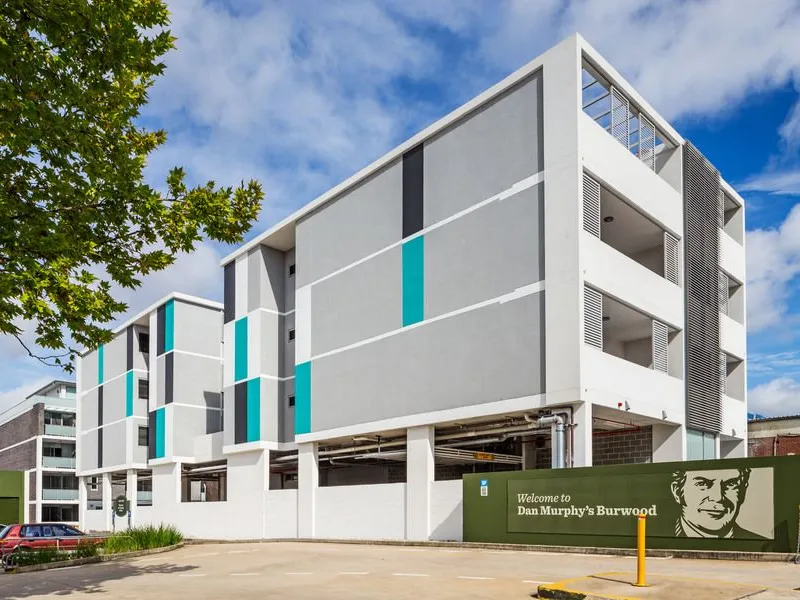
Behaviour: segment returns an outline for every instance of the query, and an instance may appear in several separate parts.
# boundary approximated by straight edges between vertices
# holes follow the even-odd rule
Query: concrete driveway
[[[635,570],[635,559],[627,557],[572,555],[513,551],[445,548],[295,543],[278,543],[193,545],[168,553],[138,559],[16,575],[0,575],[0,598],[9,600],[44,598],[97,598],[104,595],[116,599],[157,598],[167,600],[286,598],[290,599],[351,598],[373,598],[380,597],[424,599],[431,598],[529,598],[540,583],[556,581],[599,572]],[[800,566],[790,564],[671,559],[648,559],[649,573],[766,585],[787,589],[800,588]]]

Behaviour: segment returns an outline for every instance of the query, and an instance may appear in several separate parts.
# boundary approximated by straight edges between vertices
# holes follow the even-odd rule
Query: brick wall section
[[[0,425],[0,450],[38,435],[42,435],[44,431],[44,404],[40,403],[34,405],[32,409],[22,414],[8,422]],[[0,451],[0,462],[4,453]],[[0,468],[3,468],[1,462],[0,463]]]
[[[0,452],[0,470],[26,470],[35,468],[36,464],[36,441],[35,439],[23,444]]]
[[[748,439],[748,456],[755,457],[771,456],[800,455],[800,436],[795,436],[783,435],[775,437],[755,438]]]
[[[36,483],[36,473],[37,472],[33,471],[28,474],[29,480],[29,500],[35,500],[37,492]]]
[[[614,432],[595,432],[593,436],[593,458],[592,462],[594,466],[606,465],[647,463],[652,462],[652,427],[643,427],[637,430]]]

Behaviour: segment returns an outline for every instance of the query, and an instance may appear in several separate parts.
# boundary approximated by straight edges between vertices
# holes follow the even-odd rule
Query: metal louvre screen
[[[600,184],[585,173],[583,176],[583,226],[584,230],[598,238],[601,236],[600,225]]]
[[[719,173],[691,143],[687,142],[684,147],[684,190],[685,216],[684,251],[685,260],[686,360],[686,426],[693,429],[719,433],[721,426],[721,396],[719,372],[719,247],[718,224],[720,181]]]
[[[602,295],[597,291],[584,286],[584,341],[588,344],[602,350],[603,345],[602,326]]]
[[[724,352],[720,352],[719,357],[719,368],[720,390],[721,395],[727,395],[727,387],[726,383],[727,377],[727,357]]]
[[[666,373],[668,372],[668,326],[658,321],[652,320],[652,345],[653,369]]]
[[[718,195],[718,205],[717,220],[717,224],[719,228],[724,228],[724,216],[725,198],[724,193],[722,189],[720,189]]]
[[[678,239],[668,232],[664,232],[664,270],[665,278],[672,283],[679,284],[679,270],[680,248]]]
[[[630,108],[628,99],[613,87],[611,89],[611,134],[627,148],[629,147],[630,129]]]
[[[638,154],[641,161],[647,165],[650,169],[655,170],[655,145],[656,133],[654,125],[641,113],[638,115],[639,121],[639,150]]]
[[[721,313],[727,315],[728,313],[729,287],[729,280],[727,274],[720,270],[719,275],[719,284],[718,288],[719,300],[719,309]]]

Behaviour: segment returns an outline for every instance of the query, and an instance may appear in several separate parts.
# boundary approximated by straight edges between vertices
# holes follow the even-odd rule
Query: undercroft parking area
[[[273,543],[191,545],[172,552],[121,562],[113,562],[40,572],[0,576],[0,598],[8,600],[36,598],[67,598],[71,599],[107,597],[117,599],[157,598],[161,600],[211,598],[261,599],[266,598],[331,599],[388,597],[395,598],[529,598],[540,583],[551,582],[593,573],[635,571],[635,560],[630,557],[602,556],[456,548],[387,546],[283,542]],[[756,584],[788,589],[800,587],[800,566],[792,564],[669,559],[648,559],[648,573]]]

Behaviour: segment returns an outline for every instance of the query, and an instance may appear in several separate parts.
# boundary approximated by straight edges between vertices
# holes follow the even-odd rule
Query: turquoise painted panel
[[[311,361],[296,365],[295,370],[295,434],[301,434],[309,433],[311,430]]]
[[[258,441],[260,438],[260,377],[249,380],[247,383],[247,405],[246,438],[247,442]]]
[[[130,417],[133,416],[134,406],[134,372],[129,370],[126,374],[126,417]]]
[[[405,242],[402,246],[402,325],[407,326],[422,321],[424,317],[424,235]]]
[[[156,428],[155,443],[155,458],[163,458],[165,455],[165,411],[164,406],[155,411],[155,424]]]
[[[98,356],[98,385],[103,384],[104,380],[104,346],[100,345],[97,350]]]
[[[164,351],[168,352],[174,349],[174,300],[169,300],[165,305],[165,320]]]
[[[248,317],[243,317],[236,321],[234,327],[234,380],[239,381],[247,378],[248,366]]]

